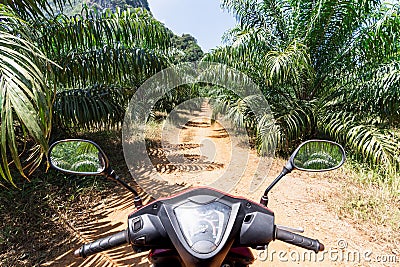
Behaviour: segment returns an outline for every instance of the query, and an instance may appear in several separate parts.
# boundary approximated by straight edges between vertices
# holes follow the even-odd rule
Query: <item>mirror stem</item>
[[[259,203],[266,207],[268,206],[268,200],[269,202],[268,195],[269,191],[278,183],[281,178],[292,171],[293,167],[288,166],[288,163],[282,170],[281,172],[275,179],[267,188],[264,193]]]
[[[124,181],[118,177],[113,169],[110,169],[107,173],[107,178],[111,178],[110,179],[115,181],[123,186],[132,193],[133,193],[135,197],[134,200],[134,204],[136,208],[139,208],[143,206],[142,203],[141,197],[139,195],[136,190],[135,190]]]

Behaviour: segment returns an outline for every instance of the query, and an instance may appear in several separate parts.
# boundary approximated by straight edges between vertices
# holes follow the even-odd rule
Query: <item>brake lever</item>
[[[289,226],[276,225],[276,228],[287,231],[298,233],[304,233],[304,228],[301,227],[297,228],[287,227]]]

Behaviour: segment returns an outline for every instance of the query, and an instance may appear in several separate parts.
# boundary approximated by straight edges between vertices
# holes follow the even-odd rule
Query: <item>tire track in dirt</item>
[[[340,170],[324,173],[311,173],[295,171],[283,178],[270,193],[270,207],[275,213],[277,224],[295,227],[301,227],[305,229],[303,235],[320,240],[325,246],[325,251],[315,255],[306,250],[279,241],[273,242],[269,245],[268,253],[269,257],[266,259],[266,253],[253,250],[254,254],[259,256],[253,266],[316,266],[395,266],[389,264],[385,265],[375,262],[368,262],[369,259],[373,260],[374,255],[388,255],[391,251],[384,251],[380,245],[369,242],[367,236],[348,223],[339,219],[337,215],[328,210],[323,201],[323,196],[331,190],[340,187],[337,179],[328,179],[331,177],[344,175],[344,171]],[[207,105],[203,104],[201,112],[181,129],[176,129],[179,133],[181,144],[200,144],[202,148],[207,145],[209,149],[195,149],[191,151],[184,151],[199,159],[208,158],[210,164],[216,163],[225,167],[210,170],[206,169],[198,172],[188,172],[166,173],[162,174],[164,179],[178,183],[182,182],[193,186],[209,184],[223,174],[230,162],[233,150],[243,149],[243,147],[234,147],[231,138],[219,123],[212,124],[209,118],[210,111]],[[267,180],[254,192],[248,193],[249,186],[259,162],[259,158],[254,150],[251,150],[246,166],[236,166],[236,173],[245,170],[241,180],[230,193],[248,198],[258,202],[266,187],[280,172],[286,161],[281,159],[276,159],[272,165]]]
[[[254,255],[258,257],[252,266],[328,266],[396,266],[392,264],[379,264],[375,262],[364,262],[362,252],[373,251],[368,255],[370,259],[377,255],[387,255],[391,253],[384,250],[383,246],[369,242],[368,237],[351,225],[339,219],[337,215],[328,210],[323,200],[325,195],[339,186],[340,179],[328,179],[331,177],[345,175],[340,169],[326,174],[294,171],[282,179],[270,193],[270,207],[275,213],[277,224],[295,227],[302,227],[306,230],[303,235],[320,240],[325,246],[326,252],[315,255],[303,249],[278,241],[270,243],[267,253],[253,250]],[[169,145],[174,148],[164,152],[150,153],[152,160],[163,179],[172,184],[190,186],[208,185],[223,175],[230,163],[232,151],[250,148],[234,147],[230,137],[220,123],[211,123],[209,106],[205,102],[199,112],[187,111],[193,118],[175,130],[179,134],[178,143]],[[43,266],[149,266],[146,259],[147,253],[134,254],[128,245],[123,248],[102,253],[98,258],[76,261],[72,256],[72,250]],[[274,160],[267,178],[261,187],[253,192],[249,193],[249,185],[257,168],[259,159],[255,151],[251,150],[246,166],[238,165],[234,166],[233,171],[244,172],[241,180],[230,193],[258,202],[266,186],[278,175],[285,163],[282,159]],[[116,226],[113,232],[126,228],[126,217],[133,210],[133,205],[116,206],[112,205],[113,201],[107,198],[92,216],[96,217],[102,214],[101,219],[98,223],[104,223],[103,228],[99,228],[96,232],[86,235],[86,239],[93,240],[95,236],[103,236],[110,232],[111,226]],[[177,163],[172,163],[164,158],[160,159],[161,155],[167,158],[179,157],[183,159]],[[355,257],[348,260],[340,258],[344,255],[346,257]],[[301,259],[306,256],[306,260]]]

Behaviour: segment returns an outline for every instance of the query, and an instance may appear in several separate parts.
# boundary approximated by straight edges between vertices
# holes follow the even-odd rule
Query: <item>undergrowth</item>
[[[345,175],[344,180],[339,183],[341,186],[335,190],[335,195],[329,202],[331,207],[338,213],[339,217],[349,221],[370,236],[373,243],[378,241],[384,243],[392,249],[394,253],[400,254],[400,191],[399,193],[400,186],[398,173],[391,170],[386,170],[378,167],[372,168],[366,164],[359,163],[349,159],[345,167]]]
[[[98,200],[106,196],[116,185],[100,177],[82,177],[66,175],[50,169],[46,174],[44,165],[31,178],[29,183],[22,178],[18,180],[19,189],[11,188],[0,188],[0,266],[38,266],[62,252],[70,249],[73,245],[71,241],[73,237],[65,228],[63,221],[68,213],[74,211],[84,210]],[[349,159],[345,166],[343,177],[337,177],[338,187],[333,189],[328,201],[330,207],[343,219],[349,221],[358,228],[368,233],[372,240],[387,244],[395,253],[399,253],[400,241],[400,182],[397,172],[371,167]],[[122,177],[131,177],[124,162],[121,141],[121,131],[79,134],[73,137],[91,139],[100,145],[107,154],[114,169],[122,172]],[[150,140],[159,138],[161,125],[154,122],[149,124],[146,130],[146,135]]]
[[[96,197],[103,195],[109,190],[116,186],[114,183],[99,177],[67,175],[51,169],[46,172],[46,164],[43,164],[30,178],[30,182],[18,175],[14,175],[17,188],[10,186],[8,188],[0,187],[0,266],[38,266],[75,246],[72,234],[64,227],[64,221],[72,211],[74,212],[87,209],[92,206]],[[114,140],[119,138],[120,132],[116,133],[104,133],[90,134],[90,139],[95,139],[99,144],[116,152],[117,157],[111,152],[110,161],[120,157],[120,146],[115,146]]]

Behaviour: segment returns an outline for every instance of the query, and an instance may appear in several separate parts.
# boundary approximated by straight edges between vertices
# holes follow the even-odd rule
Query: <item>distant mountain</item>
[[[100,9],[103,9],[108,8],[114,11],[115,11],[116,7],[120,7],[121,9],[132,8],[144,8],[150,11],[149,4],[148,4],[147,0],[88,0],[86,1],[89,7],[90,6],[96,6]]]
[[[66,4],[63,9],[63,13],[67,15],[72,15],[80,13],[84,5],[91,7],[95,7],[100,10],[108,8],[115,11],[117,6],[122,9],[133,8],[142,8],[147,9],[149,12],[150,10],[147,0],[70,0],[71,5]],[[47,2],[51,5],[56,12],[60,12],[54,3],[55,0],[48,0]]]
[[[70,16],[71,15],[79,14],[82,10],[83,6],[86,5],[89,7],[95,7],[100,10],[103,10],[108,8],[115,11],[117,7],[121,8],[123,10],[130,8],[142,8],[147,9],[149,12],[150,10],[147,0],[70,0],[72,5],[66,5],[63,9],[63,13]],[[175,64],[182,62],[192,62],[201,59],[204,54],[202,50],[198,44],[196,39],[189,34],[184,34],[181,36],[176,35],[171,31],[169,29],[171,40],[171,46],[179,51],[179,52],[175,54],[172,60]],[[55,0],[48,0],[48,3],[52,6],[54,10],[60,12],[56,7],[54,3]]]
[[[171,39],[172,47],[173,47],[181,51],[183,53],[178,53],[173,60],[173,63],[176,64],[182,62],[192,62],[200,60],[203,56],[204,54],[202,50],[198,44],[196,39],[192,36],[189,34],[184,34],[181,36],[176,35],[171,32]]]

